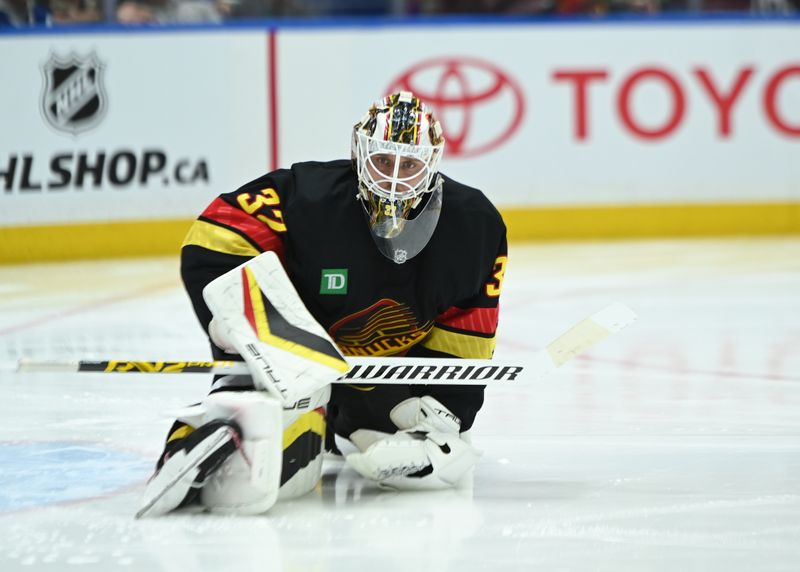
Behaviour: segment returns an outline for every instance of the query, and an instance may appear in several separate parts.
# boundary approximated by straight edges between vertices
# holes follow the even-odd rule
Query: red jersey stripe
[[[448,327],[468,332],[471,331],[486,334],[494,334],[497,328],[499,312],[499,308],[470,308],[464,309],[455,307],[451,307],[437,317],[436,322]]]
[[[264,251],[274,251],[283,259],[283,243],[278,234],[260,221],[226,202],[221,198],[217,198],[208,206],[201,216],[205,218],[242,232],[253,241]]]

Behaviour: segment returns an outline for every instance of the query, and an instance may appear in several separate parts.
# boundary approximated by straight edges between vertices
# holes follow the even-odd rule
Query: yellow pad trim
[[[568,331],[545,348],[553,362],[558,366],[562,365],[573,358],[600,341],[610,336],[611,332],[587,318]]]
[[[272,338],[267,321],[266,312],[264,306],[260,288],[256,279],[250,268],[246,266],[244,269],[251,304],[253,311],[257,337],[263,341],[267,342]]]
[[[240,256],[257,256],[261,252],[241,236],[232,230],[208,222],[198,220],[193,224],[183,242],[181,248],[190,245],[194,245],[222,253]]]
[[[423,347],[467,359],[491,359],[496,345],[496,337],[487,338],[452,332],[434,326],[426,338],[421,342]]]
[[[168,436],[167,443],[180,439],[184,438],[196,430],[193,426],[185,425],[176,430]]]
[[[283,449],[286,449],[302,435],[310,431],[315,433],[324,439],[326,430],[326,424],[324,416],[318,410],[314,410],[300,416],[296,421],[283,430]]]

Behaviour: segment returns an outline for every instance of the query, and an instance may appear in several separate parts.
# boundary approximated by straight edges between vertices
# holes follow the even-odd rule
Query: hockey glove
[[[457,486],[474,466],[480,456],[479,452],[460,436],[460,420],[443,405],[431,396],[409,398],[395,406],[390,413],[391,420],[400,430],[392,435],[368,430],[357,430],[349,438],[362,452],[347,455],[347,462],[363,476],[377,482],[383,487],[397,489],[439,489]]]

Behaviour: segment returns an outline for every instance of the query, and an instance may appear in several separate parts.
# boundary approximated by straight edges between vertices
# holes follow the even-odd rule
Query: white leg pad
[[[230,457],[211,477],[202,489],[201,496],[202,504],[214,512],[230,514],[259,514],[268,510],[278,498],[282,464],[282,405],[278,399],[263,392],[220,392],[208,396],[203,404],[206,409],[206,421],[223,418],[236,420],[242,430],[242,440],[240,449]]]
[[[312,461],[305,467],[301,469],[284,484],[280,489],[278,499],[282,501],[300,497],[310,492],[316,487],[320,480],[322,473],[322,469],[323,455],[320,453],[317,458]]]
[[[322,422],[324,431],[324,414],[314,413],[319,408],[323,408],[327,405],[330,395],[330,387],[326,387],[292,405],[292,409],[284,409],[283,416],[284,438],[292,439],[292,427],[297,431],[299,422],[302,428],[300,431],[306,431],[314,425],[317,430],[321,428],[318,424]],[[314,489],[321,479],[322,471],[324,436],[319,444],[318,449],[308,451],[313,457],[309,463],[297,471],[280,487],[279,500],[292,499],[306,494]],[[284,451],[284,462],[296,462]]]

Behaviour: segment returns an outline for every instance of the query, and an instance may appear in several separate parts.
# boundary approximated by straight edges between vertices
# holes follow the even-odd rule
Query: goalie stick
[[[512,365],[493,360],[485,360],[434,358],[402,358],[394,357],[346,358],[351,369],[333,383],[400,384],[423,384],[486,385],[517,380],[534,381],[541,379],[611,335],[620,331],[636,320],[636,314],[624,304],[615,303],[581,321],[551,343],[545,349],[535,353],[521,365]],[[245,375],[249,373],[245,363],[230,361],[161,361],[151,362],[112,360],[102,361],[66,361],[58,362],[19,360],[17,372],[90,372],[113,373],[204,373]]]

